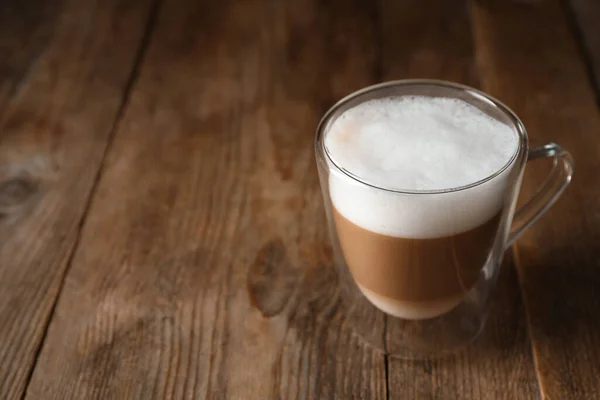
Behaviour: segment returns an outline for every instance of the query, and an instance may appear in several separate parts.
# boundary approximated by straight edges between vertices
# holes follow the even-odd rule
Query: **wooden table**
[[[600,71],[600,2],[593,0],[554,1],[364,0],[102,0],[0,0],[0,399],[311,399],[600,399],[600,114],[598,106]],[[447,359],[412,362],[389,358],[365,346],[349,330],[336,288],[312,148],[316,122],[333,102],[352,91],[376,82],[409,77],[429,77],[456,81],[479,87],[504,101],[523,118],[533,143],[558,141],[576,158],[576,177],[563,198],[507,255],[487,329],[473,346]],[[521,197],[531,195],[548,169],[543,163],[529,166]]]

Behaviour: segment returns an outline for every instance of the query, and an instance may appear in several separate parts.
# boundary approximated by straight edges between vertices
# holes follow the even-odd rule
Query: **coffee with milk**
[[[330,159],[341,171],[329,175],[329,190],[336,232],[345,261],[358,288],[375,307],[393,316],[413,320],[433,318],[448,312],[458,305],[479,277],[499,227],[503,204],[503,195],[514,157],[518,150],[518,137],[511,127],[485,114],[474,106],[457,99],[416,96],[401,96],[366,101],[344,112],[330,126],[325,139],[325,149]]]

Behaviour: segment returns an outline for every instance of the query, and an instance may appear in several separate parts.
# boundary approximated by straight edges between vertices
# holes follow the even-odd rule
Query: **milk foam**
[[[346,111],[333,122],[325,136],[325,149],[336,165],[368,184],[391,190],[409,191],[442,190],[465,186],[487,178],[503,168],[512,158],[518,149],[518,137],[513,128],[485,114],[475,107],[459,99],[406,96],[368,101]],[[374,188],[360,183],[334,168],[329,179],[331,200],[338,211],[346,218],[361,227],[385,235],[410,238],[432,238],[446,236],[470,230],[484,223],[499,212],[503,203],[503,193],[512,165],[493,179],[469,189],[438,194],[403,194]]]

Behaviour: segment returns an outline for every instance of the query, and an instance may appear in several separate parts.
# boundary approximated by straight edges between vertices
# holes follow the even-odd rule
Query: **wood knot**
[[[7,209],[15,207],[25,203],[38,191],[38,184],[31,180],[24,178],[12,178],[0,183],[0,209]]]
[[[294,267],[288,257],[286,249],[281,239],[277,238],[268,242],[261,247],[253,263],[250,265],[247,276],[247,286],[250,303],[261,311],[264,317],[272,317],[277,315],[283,311],[288,303],[296,287],[302,280],[302,271]]]

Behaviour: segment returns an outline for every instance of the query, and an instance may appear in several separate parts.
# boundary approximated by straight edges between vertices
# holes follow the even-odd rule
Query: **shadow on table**
[[[564,341],[576,340],[582,328],[592,333],[600,331],[600,321],[598,317],[600,310],[600,259],[598,255],[598,245],[586,240],[553,247],[545,250],[540,254],[539,250],[525,248],[519,249],[519,256],[527,266],[522,275],[522,284],[526,297],[526,301],[530,323],[536,335],[542,335],[550,340],[557,339]]]

